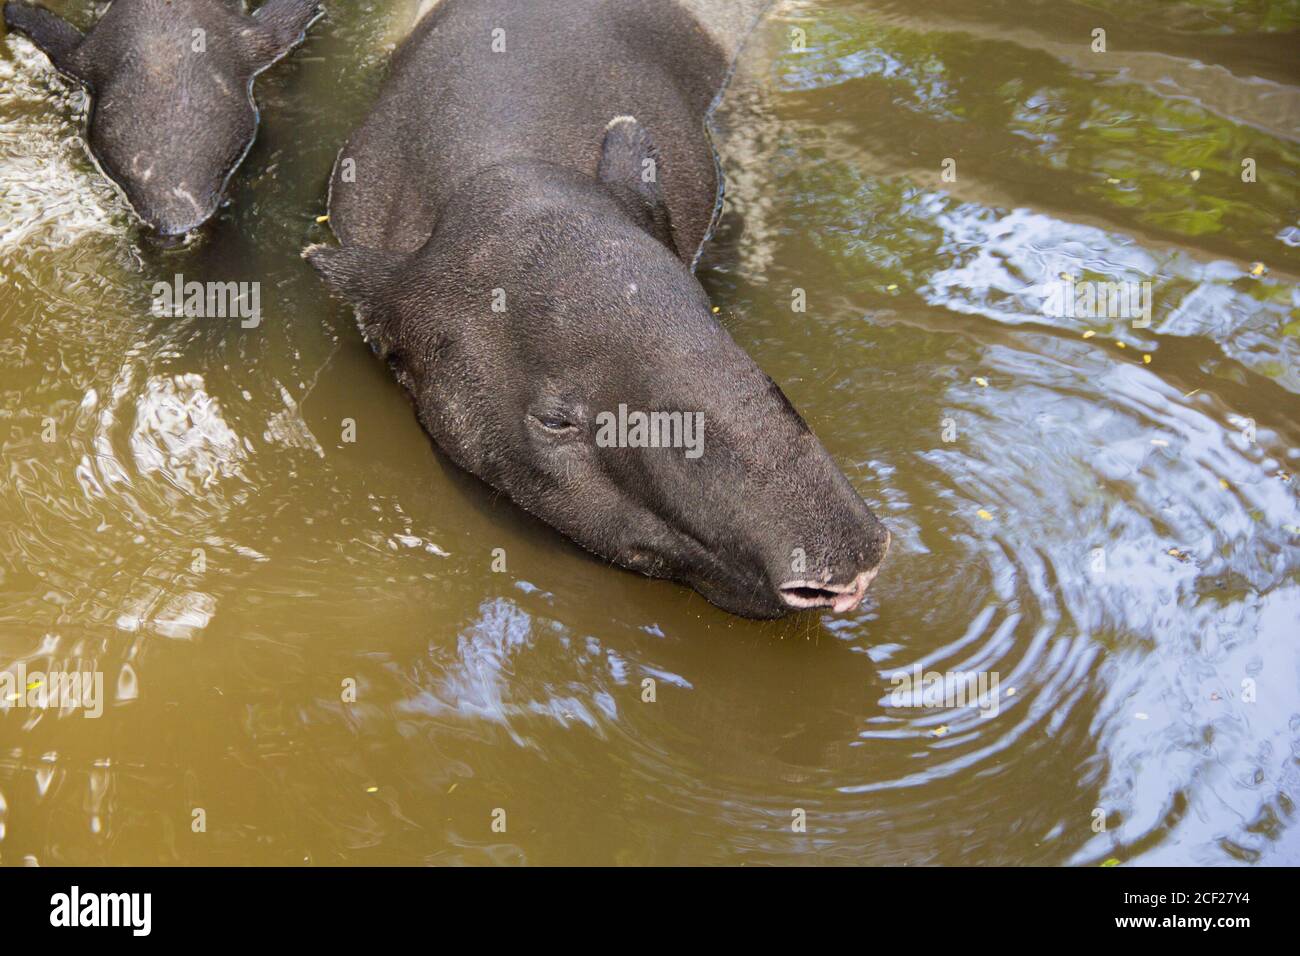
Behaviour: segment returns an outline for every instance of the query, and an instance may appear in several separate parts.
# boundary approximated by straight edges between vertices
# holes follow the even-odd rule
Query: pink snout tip
[[[849,582],[842,584],[829,583],[829,572],[824,580],[796,579],[785,582],[779,588],[780,597],[786,605],[798,609],[826,607],[835,613],[844,613],[855,609],[860,605],[869,586],[878,574],[885,557],[882,553],[881,560],[873,567],[859,573]],[[886,533],[884,553],[888,553],[892,537]]]

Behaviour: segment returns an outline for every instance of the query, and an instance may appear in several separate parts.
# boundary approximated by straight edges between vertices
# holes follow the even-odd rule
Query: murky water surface
[[[1300,365],[1300,90],[1297,3],[1260,0],[929,0],[785,4],[749,46],[718,124],[728,182],[728,215],[700,270],[732,333],[785,388],[895,536],[892,556],[857,615],[754,623],[724,615],[687,590],[604,567],[443,461],[419,429],[406,399],[298,254],[329,233],[317,223],[335,150],[368,107],[406,5],[336,1],[305,47],[258,82],[264,125],[215,229],[194,247],[162,252],[141,241],[114,190],[95,173],[78,140],[84,102],[23,38],[0,39],[0,658],[9,673],[81,668],[104,675],[102,717],[0,700],[0,861],[7,863],[1101,863],[1108,860],[1190,864],[1300,861],[1295,802],[1300,796]],[[261,282],[262,323],[151,317],[151,285],[185,279]],[[1044,311],[1063,278],[1151,283],[1151,324]],[[901,707],[892,676],[915,669],[997,676],[983,707]],[[96,3],[48,3],[85,25]],[[1107,29],[1107,53],[1090,50],[1095,27]],[[807,312],[791,312],[792,289],[806,289]]]

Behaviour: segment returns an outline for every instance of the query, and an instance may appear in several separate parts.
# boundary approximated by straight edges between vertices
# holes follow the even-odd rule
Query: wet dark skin
[[[727,77],[729,62],[700,21],[672,0],[562,0],[542,5],[495,0],[443,0],[396,52],[378,102],[339,154],[331,186],[330,221],[341,247],[314,246],[305,253],[332,291],[355,304],[366,336],[411,394],[421,423],[450,458],[600,557],[632,570],[685,583],[725,610],[750,617],[775,617],[802,608],[855,609],[884,557],[890,537],[784,394],[720,326],[691,267],[713,224],[720,185],[706,118]],[[622,405],[645,411],[701,413],[704,453],[689,459],[680,448],[603,447],[596,442],[597,417]]]

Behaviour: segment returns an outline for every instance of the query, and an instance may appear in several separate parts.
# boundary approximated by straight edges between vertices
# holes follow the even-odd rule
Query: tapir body
[[[720,327],[691,268],[717,217],[722,182],[706,123],[746,32],[766,4],[757,0],[553,0],[439,0],[397,50],[374,110],[339,153],[330,189],[330,222],[342,247],[314,246],[305,253],[332,289],[355,304],[365,335],[411,393],[421,422],[448,456],[601,557],[633,570],[686,583],[725,610],[768,618],[802,607],[856,608],[888,548],[887,534],[784,395]],[[701,422],[703,443],[695,456],[664,442],[611,441],[607,427],[616,408]]]
[[[430,235],[442,205],[454,197],[460,183],[487,166],[534,160],[594,174],[606,125],[616,116],[633,116],[652,136],[666,173],[660,178],[672,224],[674,246],[688,263],[693,260],[710,229],[719,199],[720,175],[705,120],[726,79],[740,40],[766,4],[764,0],[699,0],[699,6],[723,19],[728,28],[713,31],[732,46],[726,50],[685,6],[661,0],[551,0],[542,4],[507,0],[444,0],[427,6],[414,32],[393,56],[390,75],[371,114],[340,155],[357,163],[356,185],[344,181],[336,168],[331,193],[331,226],[344,243],[411,251]]]
[[[29,36],[60,72],[85,86],[92,97],[86,140],[98,165],[121,189],[139,217],[162,237],[179,237],[203,224],[219,207],[227,183],[253,143],[260,117],[251,91],[254,79],[304,40],[306,30],[322,13],[317,0],[267,0],[250,16],[238,0],[115,0],[101,19],[85,34],[44,8],[18,0],[9,0],[3,9],[8,26]]]

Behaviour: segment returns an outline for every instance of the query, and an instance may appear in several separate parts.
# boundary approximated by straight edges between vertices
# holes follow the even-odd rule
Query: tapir
[[[783,393],[724,330],[692,268],[718,214],[722,183],[707,123],[744,36],[765,4],[751,0],[442,0],[429,5],[396,51],[374,107],[337,156],[329,191],[329,222],[340,245],[317,244],[303,252],[332,292],[353,304],[365,337],[411,395],[420,423],[449,458],[596,555],[621,567],[686,584],[727,612],[766,619],[807,607],[848,613],[860,604],[887,551],[890,536]],[[700,426],[681,448],[679,421]]]
[[[85,34],[52,12],[20,0],[9,0],[3,8],[7,26],[28,36],[48,56],[56,70],[88,89],[91,101],[87,133],[88,148],[102,171],[119,186],[139,218],[161,238],[175,239],[193,231],[209,219],[220,205],[228,182],[254,142],[260,116],[251,92],[255,78],[298,46],[312,23],[324,13],[316,0],[267,0],[250,16],[238,0],[115,0],[100,20]]]

